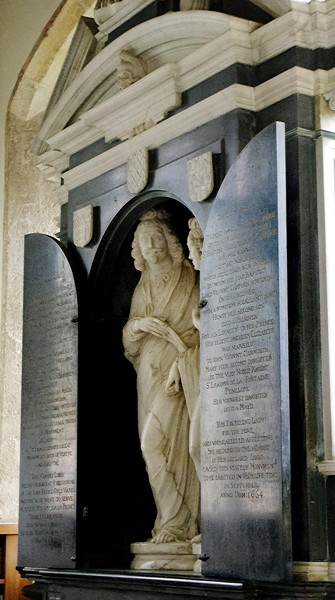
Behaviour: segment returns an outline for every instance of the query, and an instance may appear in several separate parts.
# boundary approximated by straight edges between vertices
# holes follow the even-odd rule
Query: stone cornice
[[[126,162],[129,155],[144,147],[151,149],[156,148],[163,144],[237,108],[253,111],[260,111],[277,101],[282,100],[291,95],[299,93],[313,97],[320,86],[320,75],[318,71],[316,76],[313,72],[298,67],[294,67],[288,71],[255,88],[239,84],[235,84],[211,96],[189,108],[170,117],[164,121],[132,138],[72,169],[63,175],[65,185],[68,189],[72,189]]]
[[[297,581],[313,582],[322,581],[334,581],[335,563],[326,561],[322,562],[303,562],[299,562],[297,561],[293,563],[293,572],[294,580]]]
[[[130,155],[142,148],[154,149],[176,137],[184,134],[237,107],[248,109],[253,105],[254,99],[253,88],[236,84],[169,118],[153,127],[97,156],[63,174],[65,187],[70,190],[112,169],[125,163]]]
[[[44,160],[38,164],[38,167],[48,180],[53,181],[60,181],[62,171],[63,171],[69,167],[69,157],[65,153],[58,150],[50,150],[42,155]]]
[[[80,118],[87,127],[95,127],[102,132],[107,142],[116,139],[126,139],[133,136],[135,130],[143,125],[146,129],[164,119],[166,113],[181,105],[181,95],[178,88],[174,65],[164,65],[155,71],[124,90],[101,105],[96,107]],[[123,109],[127,105],[127,110]]]
[[[253,111],[259,111],[294,94],[302,94],[313,97],[325,92],[329,85],[329,81],[335,76],[335,68],[330,71],[312,71],[299,67],[294,67],[254,88],[239,84],[235,84],[211,96],[191,107],[169,117],[163,122],[153,126],[124,142],[64,174],[65,185],[71,189],[109,170],[126,162],[130,154],[143,147],[152,149],[213,119],[238,108]],[[165,107],[179,101],[178,84],[174,79],[176,69],[166,64],[152,79],[156,83],[169,73],[170,77],[162,87],[158,85],[142,96],[142,103],[140,101],[142,86],[146,86],[150,78],[144,78],[123,92],[125,97],[131,92],[134,101],[125,102],[127,109],[125,118],[120,95],[91,110],[76,123],[49,140],[53,149],[41,156],[40,168],[53,178],[55,173],[67,167],[68,156],[104,136],[109,140],[121,137],[137,118],[138,125],[143,119],[144,114],[151,115],[147,104],[151,94],[160,93],[157,102],[152,97],[152,106],[161,106],[159,102],[165,102]]]
[[[335,458],[330,460],[326,460],[317,464],[317,466],[320,472],[325,476],[330,476],[335,475]]]
[[[280,16],[291,10],[291,4],[290,0],[251,0],[251,2],[260,8],[266,11],[274,17]]]
[[[275,56],[280,54],[292,47],[297,46],[307,47],[306,34],[309,24],[309,15],[295,11],[291,11],[279,18],[263,26],[251,34],[253,59],[253,64],[258,64],[269,60]]]
[[[118,2],[101,9],[95,10],[94,14],[96,21],[99,25],[99,33],[96,38],[100,41],[107,38],[108,34],[114,31],[124,23],[153,2],[153,0],[122,0],[122,3]]]
[[[295,93],[311,96],[330,93],[334,88],[335,68],[328,71],[321,69],[315,71],[300,67],[293,67],[262,83],[254,88],[237,84],[204,100],[199,107],[191,107],[180,114],[167,118],[166,124],[156,131],[157,123],[167,117],[168,112],[180,105],[180,94],[216,74],[237,63],[251,66],[261,63],[273,55],[296,45],[310,47],[324,32],[323,41],[325,47],[330,28],[335,35],[335,0],[329,0],[325,3],[315,2],[310,12],[293,10],[259,29],[256,24],[218,13],[206,11],[191,11],[190,19],[188,12],[167,14],[135,27],[137,47],[131,46],[135,53],[140,53],[151,65],[151,72],[129,87],[113,95],[79,116],[75,123],[63,129],[63,124],[68,121],[75,110],[89,95],[88,88],[92,91],[100,88],[116,69],[118,51],[135,39],[133,30],[118,38],[90,63],[67,90],[43,125],[40,134],[43,140],[49,132],[48,143],[51,150],[40,156],[40,167],[50,178],[68,166],[68,157],[103,137],[108,141],[130,137],[151,127],[150,133],[146,132],[149,148],[158,146],[156,139],[157,132],[170,131],[168,137],[163,136],[161,143],[188,131],[183,124],[188,122],[188,114],[194,115],[193,128],[203,123],[202,106],[208,106],[207,121],[236,108],[259,111]],[[64,177],[71,188],[84,182],[77,167]],[[159,64],[163,45],[165,49],[164,60],[170,57],[179,59],[152,70],[155,59]],[[127,153],[119,143],[117,153],[124,163],[127,159]],[[320,30],[318,34],[311,31],[311,19],[317,19]],[[222,103],[218,114],[219,95],[225,98],[234,98],[234,102]],[[168,42],[162,44],[162,31],[163,29]],[[152,39],[149,43],[146,37],[149,32]],[[178,40],[178,49],[174,45],[174,40]],[[192,37],[188,34],[191,23]],[[139,147],[137,139],[133,146]]]
[[[218,37],[197,49],[180,60],[177,65],[177,70],[179,78],[181,91],[185,91],[223,70],[236,63],[251,65],[253,64],[250,31],[245,28],[239,28],[239,21],[236,21],[234,26]]]
[[[251,33],[254,64],[264,62],[278,55],[295,46],[314,50],[318,48],[330,48],[334,46],[335,34],[335,0],[327,0],[327,3],[319,2],[312,2],[311,5],[297,5],[294,9],[280,17]]]
[[[163,119],[165,113],[180,105],[181,99],[176,80],[173,65],[165,65],[101,104],[92,109],[80,117],[79,121],[48,140],[51,148],[60,150],[64,153],[70,155],[103,137],[108,141],[116,139],[125,139],[132,136],[131,130],[151,120],[153,125]],[[43,161],[51,155],[48,151],[43,157]],[[123,110],[126,105],[128,110]]]
[[[98,88],[106,87],[106,94],[110,88],[112,94],[117,95],[115,83],[118,52],[124,48],[130,48],[136,55],[140,55],[149,63],[149,70],[153,71],[163,63],[172,62],[177,64],[180,88],[184,91],[236,62],[252,65],[262,63],[295,46],[313,49],[320,47],[326,48],[334,44],[335,34],[335,0],[328,0],[327,3],[313,2],[308,13],[300,10],[292,10],[281,17],[261,27],[256,24],[222,14],[208,11],[189,11],[167,14],[143,23],[116,39],[88,64],[66,91],[44,123],[39,134],[40,140],[45,141],[61,131],[72,116],[94,93]]]

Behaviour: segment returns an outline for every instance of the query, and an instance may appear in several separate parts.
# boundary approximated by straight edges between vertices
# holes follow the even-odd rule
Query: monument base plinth
[[[195,563],[197,559],[192,550],[192,543],[182,542],[161,543],[145,542],[131,543],[131,552],[135,555],[131,565],[131,569],[148,570],[164,570],[193,571]]]
[[[255,582],[227,581],[223,578],[219,579],[209,578],[191,573],[181,573],[163,571],[157,572],[131,571],[127,570],[117,571],[100,571],[35,569],[27,567],[20,570],[22,576],[35,582],[24,588],[24,597],[33,600],[79,600],[126,600],[130,598],[138,600],[207,600],[307,600],[335,600],[335,583],[329,582],[299,582],[295,581],[277,582]]]

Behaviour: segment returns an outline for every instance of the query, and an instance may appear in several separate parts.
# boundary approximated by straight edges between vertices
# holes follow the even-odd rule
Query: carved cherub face
[[[139,241],[140,249],[145,260],[149,263],[156,264],[166,259],[169,254],[167,241],[163,229],[158,225],[153,223],[149,223],[144,226],[139,233]]]

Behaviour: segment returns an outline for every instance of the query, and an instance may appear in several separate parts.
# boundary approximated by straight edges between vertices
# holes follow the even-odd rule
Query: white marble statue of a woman
[[[142,216],[134,236],[132,255],[135,260],[135,267],[141,271],[141,278],[133,293],[129,319],[123,330],[123,342],[126,356],[132,363],[137,373],[138,421],[141,447],[157,509],[157,515],[152,533],[154,543],[164,543],[192,540],[198,534],[199,500],[199,483],[189,451],[189,435],[190,419],[182,385],[172,394],[167,393],[166,386],[171,368],[177,357],[191,349],[199,347],[199,334],[192,320],[192,308],[198,301],[198,288],[196,274],[190,262],[184,257],[181,244],[171,229],[167,212],[154,208]]]

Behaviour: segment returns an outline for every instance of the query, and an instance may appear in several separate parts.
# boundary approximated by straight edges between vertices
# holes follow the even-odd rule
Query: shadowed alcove
[[[185,256],[188,256],[186,242],[188,231],[188,221],[193,215],[180,201],[169,199],[154,193],[130,202],[109,226],[99,246],[90,274],[87,306],[83,307],[85,328],[81,340],[81,348],[83,363],[80,409],[79,449],[81,458],[79,462],[81,485],[79,491],[81,498],[79,505],[85,507],[81,533],[85,540],[80,546],[81,558],[84,564],[91,567],[114,568],[128,568],[131,560],[130,543],[137,541],[144,541],[150,538],[156,511],[141,452],[137,426],[136,374],[132,365],[125,359],[122,341],[122,329],[128,319],[132,295],[140,276],[131,257],[131,245],[139,217],[153,206],[163,208],[169,212],[173,229],[183,245]]]

